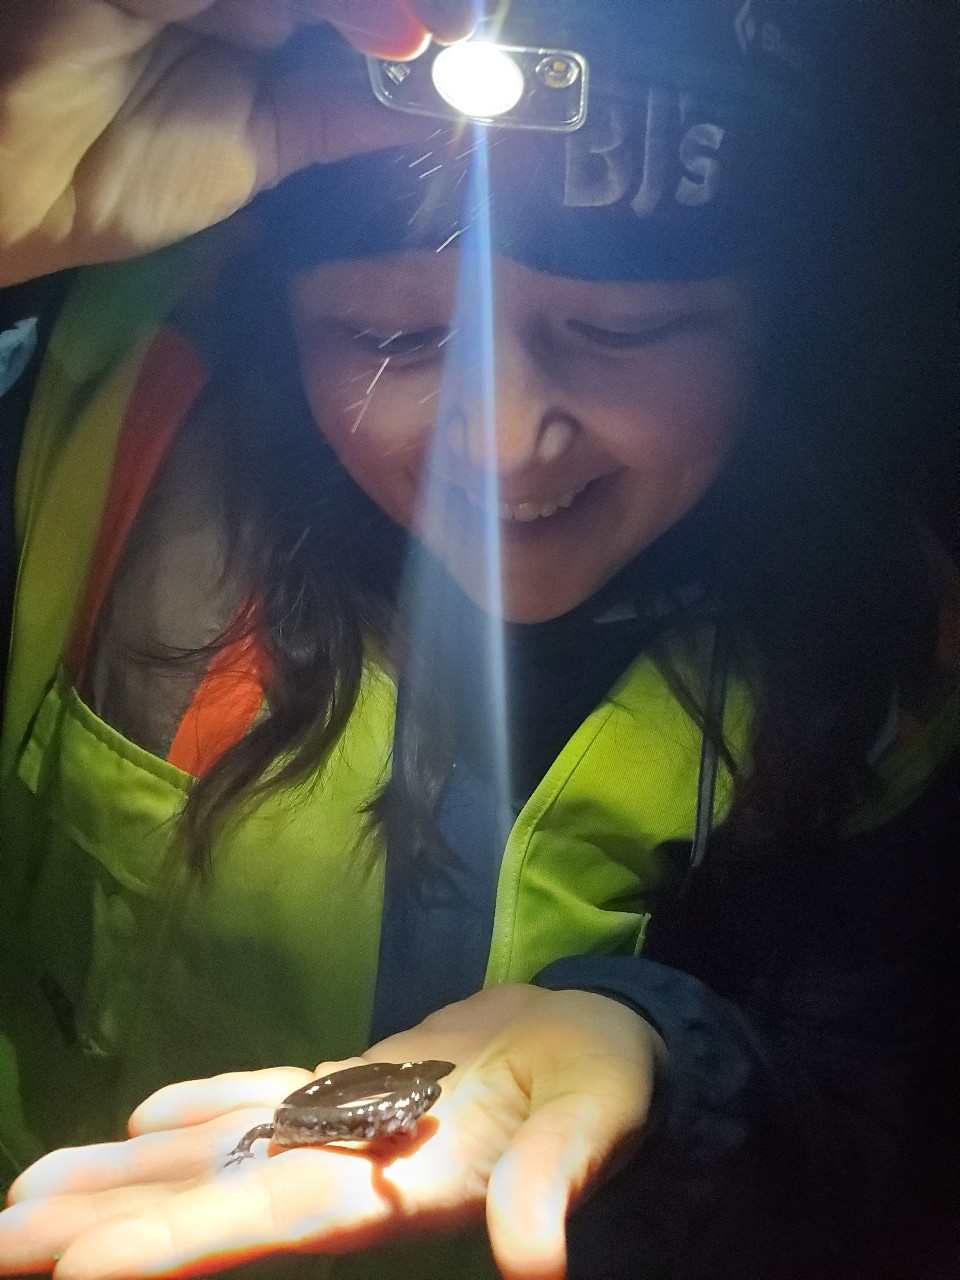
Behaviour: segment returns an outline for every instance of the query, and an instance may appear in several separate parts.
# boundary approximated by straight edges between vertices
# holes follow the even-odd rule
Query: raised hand
[[[275,52],[309,28],[329,24],[358,50],[394,57],[412,57],[432,34],[443,40],[465,34],[472,24],[470,0],[3,0],[0,19],[0,286],[73,265],[136,255],[211,226],[243,206],[253,195],[300,167],[416,138],[424,123],[383,108],[363,86],[351,90],[321,66],[302,61],[294,71]]]

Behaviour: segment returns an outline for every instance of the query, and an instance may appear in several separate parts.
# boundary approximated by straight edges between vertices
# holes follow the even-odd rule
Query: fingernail
[[[463,38],[471,33],[482,14],[477,11],[477,6],[460,0],[421,0],[419,12],[436,39],[442,42],[448,42]]]

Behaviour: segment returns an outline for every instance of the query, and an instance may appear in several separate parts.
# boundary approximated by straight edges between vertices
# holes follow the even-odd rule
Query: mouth
[[[593,482],[589,481],[558,496],[545,499],[526,500],[516,503],[498,502],[496,508],[496,516],[501,522],[527,524],[549,519],[570,508]],[[480,497],[466,490],[462,490],[470,504],[486,515],[493,514],[493,508]]]

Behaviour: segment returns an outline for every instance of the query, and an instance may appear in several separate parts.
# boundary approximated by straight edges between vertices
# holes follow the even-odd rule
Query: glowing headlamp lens
[[[465,42],[444,48],[435,58],[431,70],[434,86],[445,102],[462,114],[482,119],[497,117],[513,109],[523,96],[525,84],[522,70],[508,53],[495,45],[483,42]]]
[[[579,52],[539,47],[509,46],[471,38],[447,47],[432,45],[419,57],[405,62],[368,57],[367,62],[372,88],[380,102],[396,110],[455,120],[466,118],[507,128],[567,132],[579,129],[586,119],[588,64]]]

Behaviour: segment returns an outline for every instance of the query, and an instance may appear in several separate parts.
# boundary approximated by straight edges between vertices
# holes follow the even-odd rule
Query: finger
[[[179,1188],[151,1185],[118,1188],[95,1195],[62,1196],[26,1201],[0,1212],[0,1269],[5,1274],[49,1270],[70,1244],[84,1233],[103,1223],[121,1216],[152,1208],[174,1195]]]
[[[122,10],[136,17],[160,24],[188,21],[210,6],[213,0],[110,0],[114,8]]]
[[[122,1142],[99,1144],[55,1151],[40,1159],[16,1180],[9,1193],[10,1204],[19,1204],[29,1200],[97,1192],[127,1185],[186,1180],[219,1170],[242,1135],[256,1124],[269,1120],[273,1106],[232,1112],[189,1128],[166,1133],[148,1134]]]
[[[334,162],[352,155],[417,143],[437,133],[438,121],[428,117],[411,115],[384,107],[367,91],[351,89],[334,89],[303,71],[282,78],[273,89],[270,117],[263,116],[264,129],[257,148],[259,161],[257,190],[272,186],[288,175],[313,164]]]
[[[470,34],[482,14],[484,6],[480,0],[408,0],[409,8],[424,27],[428,30],[441,42],[451,42],[465,37]]]
[[[487,1199],[488,1230],[496,1262],[507,1280],[559,1280],[565,1275],[565,1222],[569,1209],[610,1162],[623,1160],[625,1150],[639,1143],[642,1125],[647,1113],[649,1094],[644,1079],[631,1080],[615,1062],[608,1066],[601,1060],[590,1068],[590,1088],[565,1088],[531,1112],[491,1174]]]
[[[290,5],[273,0],[216,0],[187,24],[192,31],[255,50],[279,48],[292,34],[298,23],[298,17]]]
[[[204,1079],[178,1083],[164,1087],[152,1095],[136,1108],[127,1124],[131,1136],[199,1124],[229,1111],[255,1107],[275,1107],[279,1101],[311,1080],[311,1074],[299,1068],[275,1068],[252,1072],[226,1073]]]
[[[198,1268],[217,1269],[292,1249],[331,1253],[365,1249],[421,1231],[457,1229],[476,1223],[483,1213],[487,1160],[483,1152],[487,1139],[460,1114],[445,1115],[443,1098],[411,1141],[353,1149],[320,1147],[289,1149],[218,1173],[136,1214],[95,1227],[70,1245],[57,1268],[57,1280],[108,1280],[159,1274],[195,1274]]]
[[[254,48],[271,48],[282,42],[299,23],[331,22],[353,44],[363,52],[391,58],[411,58],[425,46],[429,33],[428,27],[400,0],[385,3],[381,0],[112,0],[115,6],[134,16],[160,25],[176,22],[219,39]]]
[[[56,1271],[57,1280],[126,1280],[145,1275],[195,1273],[198,1263],[222,1267],[309,1245],[325,1253],[377,1243],[377,1228],[398,1211],[398,1192],[378,1186],[374,1168],[366,1159],[320,1149],[292,1150],[228,1173],[128,1217],[94,1227],[66,1249]]]
[[[324,1076],[353,1067],[367,1065],[372,1060],[366,1056],[357,1056],[340,1060],[324,1060],[317,1065],[313,1074],[313,1079]]]
[[[492,1251],[503,1276],[510,1280],[561,1280],[565,1273],[565,1223],[573,1187],[583,1179],[582,1153],[572,1151],[568,1124],[546,1108],[524,1124],[491,1175],[487,1199],[487,1222]]]
[[[396,1],[387,5],[381,0],[329,0],[322,6],[324,19],[332,23],[353,46],[364,53],[387,58],[411,58],[423,51],[429,41],[430,30],[407,6]]]

